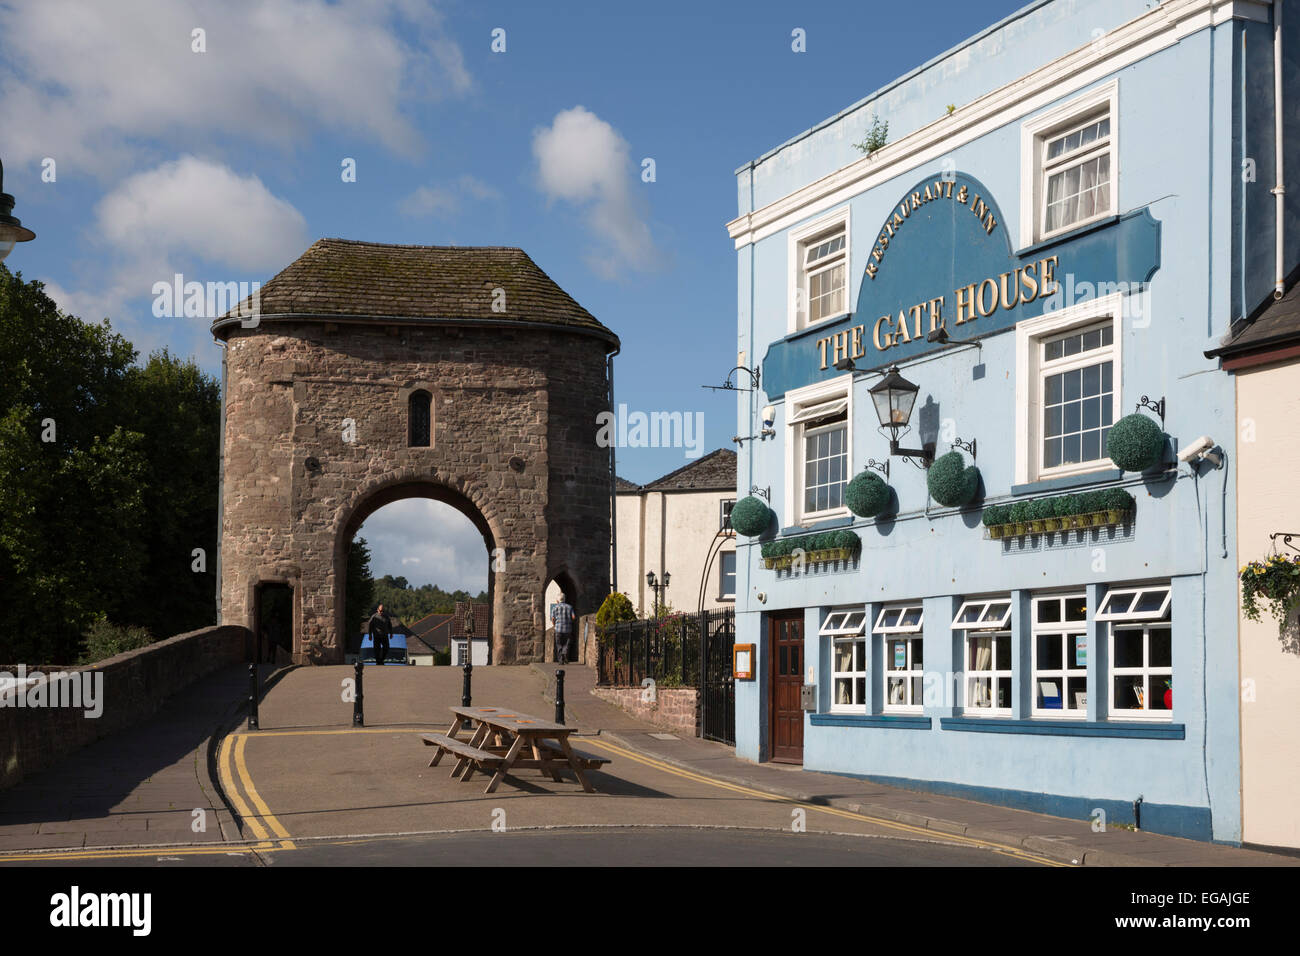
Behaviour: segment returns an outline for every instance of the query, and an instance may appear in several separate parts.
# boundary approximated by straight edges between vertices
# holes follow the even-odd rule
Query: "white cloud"
[[[465,174],[458,178],[454,187],[442,186],[422,186],[397,202],[397,208],[401,214],[411,217],[450,217],[459,212],[463,195],[478,201],[502,199],[501,193],[493,187],[471,175]]]
[[[488,553],[481,534],[463,514],[448,505],[427,499],[416,498],[395,502],[380,509],[366,519],[356,536],[365,539],[371,554],[370,567],[375,578],[388,574],[406,577],[412,588],[428,583],[449,591],[461,588],[475,595],[487,588]]]
[[[188,155],[127,178],[97,204],[93,234],[97,241],[110,245],[118,255],[153,268],[160,268],[172,255],[190,256],[241,271],[278,271],[308,245],[306,220],[292,204],[273,195],[256,175],[242,177],[225,165]],[[165,272],[154,278],[168,278],[170,273]]]
[[[129,303],[152,299],[154,282],[171,282],[178,271],[189,281],[264,281],[302,253],[311,244],[304,216],[290,203],[272,194],[257,176],[241,176],[227,166],[192,156],[185,156],[129,177],[97,203],[88,234],[99,255],[77,274],[77,289],[46,281],[47,292],[62,309],[94,323],[108,316],[114,328],[128,338],[144,354],[167,344],[177,354],[199,354],[212,347],[207,319],[157,319],[148,305],[132,310]]]
[[[415,154],[424,141],[402,108],[410,100],[466,92],[473,84],[458,46],[444,34],[438,9],[423,0],[372,0],[362,3],[328,3],[323,0],[114,0],[46,0],[0,6],[0,57],[7,65],[0,83],[0,127],[6,132],[5,159],[17,165],[52,156],[65,168],[110,179],[151,141],[180,142],[209,152],[223,147],[231,138],[293,146],[320,127],[358,134],[406,155]],[[191,35],[196,28],[206,30],[206,52],[193,52]]]
[[[580,105],[556,114],[551,126],[535,131],[532,148],[538,165],[538,185],[549,200],[561,200],[586,207],[588,226],[603,248],[588,253],[587,263],[603,277],[614,278],[626,269],[649,270],[657,267],[660,257],[631,186],[635,181],[627,141],[608,123]]]

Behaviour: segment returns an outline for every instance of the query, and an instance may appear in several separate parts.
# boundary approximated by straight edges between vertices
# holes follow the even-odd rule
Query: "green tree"
[[[345,645],[349,652],[359,649],[362,624],[369,618],[375,603],[375,584],[370,567],[370,552],[365,538],[357,538],[350,542],[345,589]]]
[[[142,628],[162,638],[213,622],[217,523],[216,519],[220,407],[219,384],[190,361],[181,361],[163,350],[138,367],[136,350],[104,320],[97,326],[60,311],[39,282],[26,282],[0,265],[0,502],[0,661],[70,663],[78,658],[83,637],[94,646],[107,646],[107,628]],[[195,548],[203,548],[204,570],[195,572]]]
[[[81,634],[102,611],[112,617],[121,613],[125,594],[139,577],[145,546],[137,532],[145,511],[141,488],[148,472],[141,436],[118,418],[135,350],[105,322],[95,326],[60,312],[38,282],[26,282],[0,264],[0,502],[0,660],[23,660],[39,663],[70,663],[77,658]]]
[[[147,461],[148,479],[142,488],[147,517],[138,530],[147,555],[142,575],[128,592],[120,616],[124,621],[147,628],[154,634],[167,636],[215,624],[215,572],[218,524],[217,513],[220,442],[220,383],[203,372],[192,359],[181,361],[164,349],[151,354],[146,366],[129,369],[120,414],[142,438],[141,449]]]

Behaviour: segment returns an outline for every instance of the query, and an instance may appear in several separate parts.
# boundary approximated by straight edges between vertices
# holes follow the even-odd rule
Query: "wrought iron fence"
[[[654,619],[624,622],[607,629],[600,639],[597,660],[598,684],[606,686],[641,686],[648,677],[661,687],[694,687],[700,691],[701,731],[705,738],[734,744],[734,682],[732,672],[732,650],[735,632],[734,608],[722,608],[695,614],[677,613]]]

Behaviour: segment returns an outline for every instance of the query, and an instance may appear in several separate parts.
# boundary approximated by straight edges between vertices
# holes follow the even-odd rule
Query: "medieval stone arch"
[[[484,535],[491,571],[493,661],[504,663],[541,659],[545,625],[542,593],[555,568],[582,587],[575,611],[591,613],[608,590],[612,451],[597,444],[598,416],[609,409],[608,360],[619,340],[557,286],[519,249],[418,247],[322,240],[260,290],[260,313],[250,322],[245,310],[216,321],[213,333],[224,343],[222,525],[219,561],[219,615],[221,622],[248,625],[259,584],[277,581],[293,587],[293,659],[300,663],[341,663],[344,645],[342,598],[349,541],[366,516],[389,502],[418,495],[444,501],[466,514]],[[428,447],[409,443],[408,402],[417,389],[431,394],[431,433]]]

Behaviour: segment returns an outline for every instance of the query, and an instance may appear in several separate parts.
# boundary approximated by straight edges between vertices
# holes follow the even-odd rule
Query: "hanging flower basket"
[[[1262,604],[1268,603],[1270,612],[1279,624],[1279,632],[1284,632],[1290,615],[1300,603],[1300,555],[1292,557],[1273,555],[1264,561],[1253,561],[1244,566],[1239,573],[1241,583],[1243,612],[1251,621],[1260,621]]]

